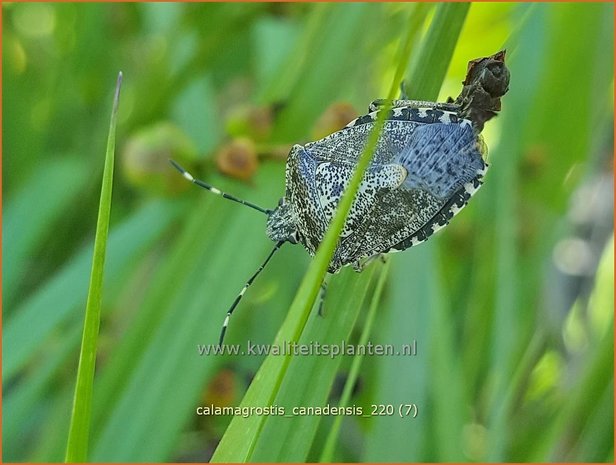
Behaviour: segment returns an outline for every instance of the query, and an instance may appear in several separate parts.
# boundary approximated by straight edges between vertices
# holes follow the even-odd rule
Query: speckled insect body
[[[367,260],[386,253],[400,251],[424,241],[437,230],[445,226],[454,215],[462,209],[480,186],[488,165],[483,159],[484,150],[481,136],[476,134],[470,121],[459,117],[456,113],[433,108],[417,108],[404,101],[395,101],[399,106],[390,110],[373,156],[349,214],[329,268],[331,274],[350,264],[359,272]],[[380,110],[376,110],[351,122],[343,129],[318,141],[293,147],[287,163],[285,195],[278,207],[268,218],[267,233],[272,240],[300,242],[312,256],[322,240],[369,136]]]
[[[267,215],[266,234],[277,243],[264,262],[247,282],[227,312],[219,339],[222,344],[231,315],[248,288],[284,242],[301,243],[312,256],[324,237],[344,191],[350,181],[380,111],[388,111],[376,148],[353,203],[328,269],[331,274],[348,265],[360,272],[367,261],[388,253],[401,251],[425,241],[438,230],[447,225],[453,216],[463,209],[482,184],[488,165],[484,159],[486,151],[480,134],[486,122],[495,116],[501,108],[500,98],[508,91],[509,72],[505,64],[505,51],[470,61],[461,93],[456,99],[443,103],[403,100],[376,100],[370,105],[368,114],[351,121],[345,128],[317,141],[293,146],[287,160],[285,193],[274,210],[266,209],[228,194],[194,177],[176,163],[171,162],[185,178],[215,194],[257,210]],[[322,284],[320,312],[326,287]]]

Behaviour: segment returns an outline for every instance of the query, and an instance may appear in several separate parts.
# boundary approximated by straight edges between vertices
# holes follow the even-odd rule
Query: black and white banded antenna
[[[271,214],[272,210],[263,208],[252,203],[238,198],[222,191],[201,180],[194,177],[180,165],[170,158],[170,163],[180,172],[185,179],[205,189],[214,194],[221,196],[226,199],[236,202],[249,207],[267,215]]]
[[[236,202],[254,209],[269,216],[274,211],[265,209],[256,205],[233,196],[224,192],[193,176],[175,161],[170,159],[170,163],[178,170],[183,177],[194,184],[226,199]],[[256,278],[266,266],[277,250],[282,246],[285,241],[278,241],[273,249],[269,254],[266,259],[253,275],[249,279],[235,299],[231,306],[227,312],[222,326],[218,345],[222,346],[230,318],[246,291],[252,284]]]

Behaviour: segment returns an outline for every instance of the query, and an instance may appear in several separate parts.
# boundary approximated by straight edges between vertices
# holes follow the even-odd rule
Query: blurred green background
[[[396,68],[396,53],[410,14],[420,14],[413,4],[99,4],[2,4],[3,13],[3,439],[3,461],[61,461],[64,455],[87,288],[113,85],[119,69],[124,72],[119,121],[117,160],[95,389],[90,456],[93,461],[208,461],[231,418],[196,416],[197,405],[238,405],[263,357],[198,357],[197,344],[215,343],[227,307],[272,246],[264,233],[264,217],[188,185],[166,162],[170,155],[216,186],[266,207],[273,207],[284,191],[284,160],[290,144],[312,140],[333,131],[367,109],[368,102],[386,94]],[[393,417],[345,418],[333,459],[339,461],[613,461],[613,4],[541,4],[483,3],[471,5],[441,92],[441,100],[459,93],[469,60],[507,48],[512,80],[499,117],[488,123],[484,133],[491,163],[485,186],[447,229],[423,245],[393,257],[371,342],[387,344],[419,343],[417,357],[366,357],[350,403],[354,405],[417,403],[420,415],[415,419]],[[247,294],[232,319],[227,342],[272,342],[310,259],[301,247],[284,246]],[[318,460],[333,419],[325,416],[304,433],[305,455],[269,456],[267,445],[255,450],[255,460]],[[343,359],[328,395],[329,404],[337,404],[351,360]],[[362,279],[347,269],[331,281],[330,306],[337,303],[336,281]],[[424,6],[422,32],[429,26],[435,6]],[[365,317],[362,311],[350,342],[356,342]]]

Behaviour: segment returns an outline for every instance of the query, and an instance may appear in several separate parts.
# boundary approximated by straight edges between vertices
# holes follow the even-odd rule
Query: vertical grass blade
[[[306,347],[313,341],[332,347],[349,340],[377,267],[371,266],[358,275],[348,267],[329,284],[325,318],[320,317],[316,312],[312,312],[298,342]],[[250,458],[251,463],[298,463],[313,462],[311,451],[320,449],[317,434],[323,417],[316,415],[300,415],[291,417],[267,416]],[[273,403],[283,407],[287,413],[299,406],[317,406],[326,404],[344,357],[326,357],[318,356],[294,356],[292,357]]]
[[[430,415],[444,423],[443,427],[435,430],[425,421],[399,423],[399,419],[391,417],[375,417],[367,439],[362,461],[407,462],[436,461],[440,458],[445,461],[460,460],[455,452],[457,444],[447,433],[458,428],[463,418],[464,403],[456,401],[463,397],[453,354],[450,349],[453,345],[451,328],[447,326],[442,286],[439,280],[437,255],[434,249],[434,242],[428,242],[410,253],[396,256],[392,276],[392,300],[390,314],[382,325],[383,333],[391,340],[407,341],[409,337],[408,328],[425,328],[426,334],[439,334],[437,343],[426,342],[424,355],[416,359],[388,357],[379,360],[379,377],[375,386],[374,402],[403,403],[411,399],[422,407],[430,404]],[[408,73],[407,90],[409,97],[414,99],[436,101],[469,9],[469,4],[438,4],[433,19]],[[439,442],[439,455],[427,456],[428,444],[434,436],[446,439]],[[443,399],[431,388],[433,376],[435,385],[442,385],[447,397]],[[400,376],[400,373],[412,373],[412,376]],[[395,378],[396,382],[387,381]]]
[[[410,98],[419,98],[436,100],[460,34],[470,7],[470,3],[446,3],[438,6],[425,38],[422,42],[422,46],[414,60],[409,75],[407,90]]]
[[[104,266],[110,215],[113,179],[116,124],[120,90],[122,79],[121,71],[117,79],[109,130],[95,238],[90,282],[87,300],[82,340],[73,405],[65,458],[65,462],[83,462],[87,460],[92,401],[92,391],[96,357],[100,318]]]
[[[359,342],[357,346],[364,346],[368,343],[372,330],[373,325],[387,278],[391,262],[387,262],[382,269],[373,295],[371,301],[369,310]],[[354,356],[348,376],[338,405],[343,408],[349,405],[353,389],[359,377],[364,354]],[[329,463],[333,462],[334,453],[343,420],[343,416],[337,416],[334,420],[333,424],[329,432],[322,452],[319,459],[319,463]]]
[[[382,111],[377,120],[360,157],[353,176],[341,199],[329,228],[308,270],[290,307],[288,315],[277,336],[275,344],[281,346],[286,342],[297,342],[304,328],[313,305],[342,231],[346,218],[377,144],[380,133],[384,125],[387,112]],[[247,419],[234,417],[213,456],[211,462],[242,462],[250,460],[264,425],[265,418],[256,416]],[[242,406],[271,404],[276,397],[291,361],[291,355],[282,357],[269,355],[264,362],[257,373],[242,402]],[[397,71],[388,95],[388,99],[393,99],[398,91],[401,79],[408,64],[411,38],[415,35],[407,30],[407,34],[401,45]]]

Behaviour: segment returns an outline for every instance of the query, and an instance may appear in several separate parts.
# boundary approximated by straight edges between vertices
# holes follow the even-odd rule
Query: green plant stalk
[[[304,281],[307,281],[311,270],[316,268],[320,274],[321,281],[324,276],[338,241],[356,194],[375,150],[388,113],[387,111],[381,111],[360,157],[352,178],[337,208],[336,213],[311,265]],[[413,31],[409,30],[401,48],[396,72],[387,97],[389,100],[394,99],[399,88],[409,61],[412,45]],[[320,281],[313,283],[314,293],[313,303],[319,288]]]
[[[314,340],[325,345],[338,344],[350,337],[368,292],[368,287],[372,290],[372,278],[381,267],[377,266],[368,266],[360,275],[347,268],[336,279],[331,280],[325,310],[326,318],[318,317],[313,310],[299,340],[299,345],[310,345]],[[297,416],[293,418],[273,416],[267,416],[250,459],[253,463],[270,462],[280,462],[301,463],[314,460],[309,456],[322,419],[318,416]],[[311,406],[322,405],[326,403],[343,359],[339,357],[303,356],[292,358],[273,403],[290,412],[297,406]]]
[[[422,26],[424,23],[432,5],[428,3],[415,3],[412,10],[410,11],[409,16],[407,37],[404,43],[404,47],[400,51],[399,61],[403,66],[397,67],[393,82],[394,84],[398,83],[398,88],[390,88],[389,98],[393,99],[399,87],[402,82],[412,56],[414,48],[414,43]]]
[[[342,197],[330,226],[313,259],[301,284],[287,316],[276,337],[275,345],[298,341],[307,321],[311,309],[315,301],[333,255],[347,216],[376,146],[388,111],[381,111],[358,162],[353,176]],[[234,417],[213,456],[211,462],[244,462],[249,460],[264,423],[264,417],[252,416],[247,419],[240,417]],[[272,403],[279,389],[291,359],[291,355],[283,356],[268,356],[262,364],[242,401],[241,406],[268,405]],[[413,35],[409,30],[400,50],[399,64],[387,98],[394,98],[408,64]]]
[[[546,439],[541,442],[541,447],[529,459],[536,462],[563,459],[569,460],[576,458],[563,455],[579,437],[585,423],[592,414],[602,394],[602,390],[607,388],[613,382],[614,350],[614,327],[613,316],[605,323],[607,327],[604,333],[588,349],[587,365],[580,375],[580,381],[572,386],[555,419],[551,424],[545,435]],[[592,314],[596,305],[609,305],[606,309],[608,316],[613,310],[613,272],[614,252],[612,238],[603,254],[596,274],[591,307]],[[610,264],[604,267],[603,263]],[[603,300],[599,297],[608,297]]]
[[[409,73],[408,90],[409,98],[429,100],[436,100],[463,25],[470,7],[470,3],[445,3],[438,6],[425,38]]]
[[[332,3],[319,3],[314,5],[314,9],[308,19],[305,32],[302,36],[295,48],[295,54],[297,59],[293,61],[293,66],[286,66],[281,67],[281,74],[278,79],[272,81],[267,89],[264,90],[263,95],[259,100],[264,102],[281,101],[285,101],[301,76],[311,49],[319,44],[319,40],[322,35],[321,31],[322,25],[327,15],[331,11]]]
[[[569,448],[569,440],[573,443],[579,438],[580,431],[577,431],[587,420],[595,405],[599,400],[603,391],[609,384],[613,378],[614,355],[613,322],[611,322],[608,330],[597,346],[593,349],[578,383],[573,386],[555,419],[549,426],[539,449],[531,460],[539,462],[558,461]]]
[[[390,267],[389,260],[382,268],[371,302],[370,306],[361,336],[360,335],[359,346],[365,346],[370,336],[378,307]],[[346,407],[349,403],[352,392],[359,375],[364,355],[358,355],[354,357],[341,397],[339,404],[340,407]],[[331,463],[333,458],[334,449],[336,445],[342,422],[344,416],[336,416],[327,438],[321,455],[319,459],[319,463]]]
[[[96,230],[92,265],[89,289],[87,300],[84,325],[75,391],[66,451],[65,462],[86,462],[88,454],[88,446],[92,404],[92,394],[100,319],[104,266],[109,225],[113,180],[116,124],[122,76],[121,71],[117,79],[109,130]]]
[[[438,5],[433,19],[421,43],[421,48],[414,57],[411,68],[408,73],[408,79],[406,89],[409,98],[423,100],[436,101],[469,9],[470,4],[457,4],[449,3]],[[446,438],[461,422],[460,409],[450,410],[451,406],[463,405],[463,403],[455,404],[455,400],[462,399],[459,389],[454,387],[446,392],[452,399],[434,406],[434,415],[439,418],[434,428],[423,425],[405,431],[414,434],[407,444],[394,446],[395,450],[379,451],[375,448],[368,452],[367,460],[394,461],[406,460],[417,461],[426,460],[421,449],[428,437]],[[444,310],[440,298],[441,288],[433,271],[422,270],[428,274],[423,285],[427,286],[424,297],[424,305],[428,302],[436,307],[430,310],[437,312],[430,322],[426,320],[424,324],[433,324],[444,332],[443,321],[447,316],[443,314]],[[423,399],[439,394],[445,391],[427,393],[426,381],[419,378],[430,376],[438,377],[438,368],[423,366],[414,374],[417,378],[412,389]],[[430,352],[430,360],[452,367],[453,360],[446,354],[452,350],[432,345]],[[438,455],[431,456],[430,461],[439,456],[444,461],[456,460],[457,454],[456,444],[450,442],[439,448]],[[445,330],[443,344],[451,344],[451,337]],[[433,254],[427,253],[423,258],[430,258],[431,267],[435,266]],[[386,426],[379,425],[381,435],[387,435]],[[450,379],[457,379],[453,374]],[[388,395],[394,394],[388,391]]]

